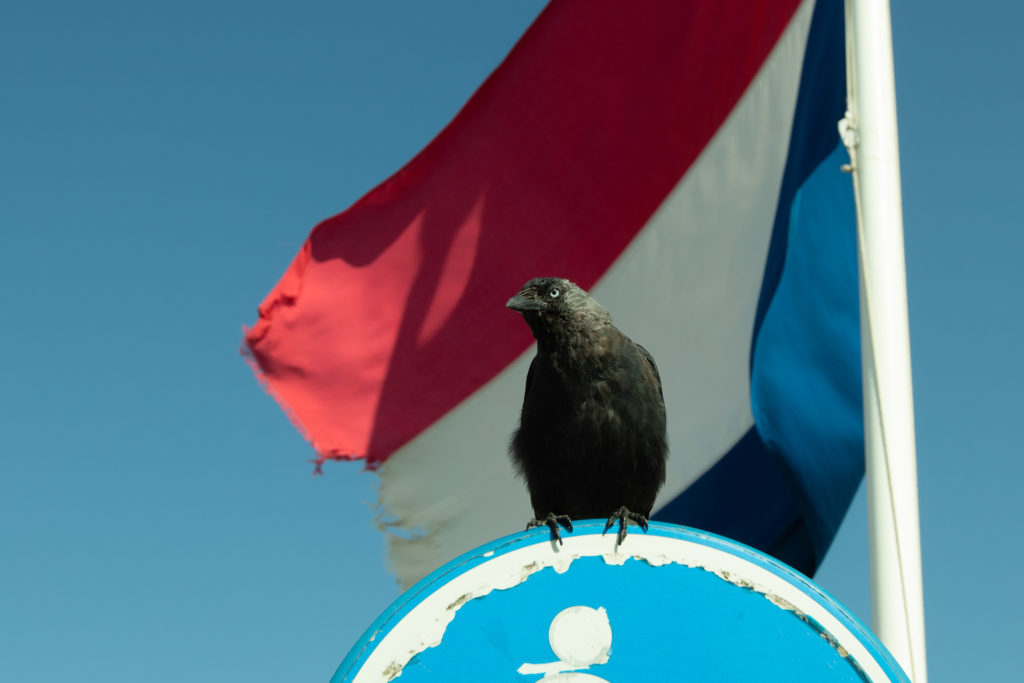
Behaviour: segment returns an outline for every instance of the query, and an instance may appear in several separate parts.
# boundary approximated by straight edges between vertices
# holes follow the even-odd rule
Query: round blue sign
[[[580,522],[561,546],[550,541],[547,528],[515,534],[478,548],[435,571],[402,595],[362,636],[339,667],[332,682],[443,681],[504,681],[520,683],[585,683],[665,680],[826,682],[910,681],[878,640],[812,581],[770,557],[728,539],[674,525],[652,523],[647,534],[635,530],[617,547],[614,534],[602,535],[604,521]]]

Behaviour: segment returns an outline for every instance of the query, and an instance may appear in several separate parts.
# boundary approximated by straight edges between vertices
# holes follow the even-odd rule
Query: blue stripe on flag
[[[790,145],[753,333],[751,365],[751,396],[755,427],[696,482],[654,516],[723,534],[769,553],[811,576],[829,547],[863,474],[863,447],[855,209],[850,178],[839,170],[846,157],[835,127],[845,111],[843,2],[818,0],[806,48]]]
[[[803,529],[799,524],[800,512],[780,471],[755,428],[751,428],[717,463],[681,494],[660,509],[653,517],[660,521],[673,521],[715,533],[767,552],[790,565],[805,571],[814,566],[809,540],[804,532],[786,553],[780,539],[788,539]]]
[[[848,159],[844,148],[838,144],[797,191],[790,210],[786,264],[754,345],[751,379],[752,406],[756,428],[790,487],[811,539],[816,566],[822,560],[853,497],[864,471],[855,208],[849,179],[838,170]]]

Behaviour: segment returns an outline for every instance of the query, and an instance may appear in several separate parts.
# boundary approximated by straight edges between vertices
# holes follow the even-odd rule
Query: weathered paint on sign
[[[602,535],[603,521],[578,523],[574,533],[565,535],[563,547],[549,541],[547,528],[512,535],[484,546],[445,565],[402,595],[367,631],[340,665],[333,682],[444,681],[575,682],[662,680],[829,682],[908,681],[907,677],[877,640],[854,618],[810,580],[769,557],[727,539],[672,525],[653,523],[647,535],[635,529],[618,548],[613,534]]]

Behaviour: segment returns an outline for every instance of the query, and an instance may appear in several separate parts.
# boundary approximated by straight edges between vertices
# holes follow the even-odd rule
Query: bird
[[[505,306],[521,314],[536,339],[536,354],[529,367],[519,424],[510,437],[509,453],[518,475],[525,479],[534,515],[526,527],[549,526],[553,542],[562,543],[559,525],[572,532],[572,519],[607,518],[604,534],[618,521],[617,546],[624,542],[629,522],[634,522],[646,532],[655,497],[665,481],[668,450],[666,410],[659,371],[651,354],[614,327],[611,314],[577,284],[560,277],[531,278]]]

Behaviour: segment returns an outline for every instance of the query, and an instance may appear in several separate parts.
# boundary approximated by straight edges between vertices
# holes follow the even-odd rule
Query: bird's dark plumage
[[[535,516],[530,526],[546,524],[560,541],[559,523],[572,531],[568,519],[608,518],[608,527],[619,521],[619,543],[624,538],[628,521],[633,520],[645,528],[657,493],[664,482],[667,453],[666,416],[660,378],[653,357],[641,346],[630,340],[613,325],[610,314],[583,289],[563,278],[535,278],[524,285],[520,293],[510,299],[506,306],[521,313],[537,341],[537,353],[529,368],[519,428],[512,435],[510,449],[513,462],[526,482]]]

